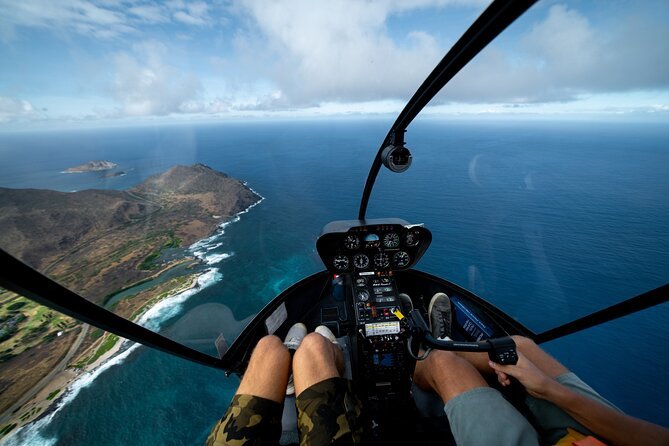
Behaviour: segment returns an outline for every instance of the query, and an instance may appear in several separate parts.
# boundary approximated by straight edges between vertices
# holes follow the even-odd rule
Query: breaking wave
[[[54,405],[49,410],[46,414],[37,420],[18,429],[4,438],[3,444],[10,446],[17,446],[27,444],[38,446],[53,446],[58,441],[57,437],[46,437],[42,435],[45,427],[49,425],[58,412],[76,398],[80,391],[90,385],[103,373],[111,367],[122,363],[141,345],[125,340],[120,353],[115,355],[92,371],[84,373],[73,381]],[[182,311],[183,303],[200,291],[222,280],[222,275],[217,268],[209,268],[196,278],[196,283],[193,287],[175,295],[162,300],[148,310],[138,319],[137,323],[153,331],[158,331],[165,322],[176,316]],[[265,199],[260,194],[250,189],[259,196],[260,200],[238,213],[231,219],[221,224],[215,234],[193,244],[189,248],[192,254],[208,265],[215,264],[234,255],[234,253],[207,253],[222,246],[220,238],[224,233],[226,227],[240,220],[240,216],[246,213]]]
[[[7,446],[17,446],[26,444],[42,446],[51,446],[57,442],[57,438],[47,438],[41,435],[43,428],[47,426],[61,409],[74,400],[82,389],[87,387],[106,370],[118,364],[122,364],[129,355],[141,345],[125,340],[123,346],[124,350],[111,358],[92,371],[83,373],[70,384],[63,395],[44,417],[19,429],[6,440]],[[137,323],[156,332],[161,327],[163,323],[181,312],[183,303],[195,294],[221,280],[222,276],[217,268],[210,268],[197,277],[195,286],[161,301],[147,311],[138,319]]]

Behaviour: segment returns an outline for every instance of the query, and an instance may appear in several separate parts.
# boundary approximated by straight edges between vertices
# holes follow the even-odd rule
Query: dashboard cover
[[[406,270],[415,265],[430,245],[432,238],[431,232],[421,225],[410,224],[404,220],[395,218],[382,219],[334,221],[326,225],[316,244],[318,253],[326,268],[331,272],[338,274],[342,274],[358,272],[382,272]]]

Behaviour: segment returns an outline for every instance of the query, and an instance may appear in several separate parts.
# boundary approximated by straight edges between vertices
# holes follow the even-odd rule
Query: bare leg
[[[340,349],[329,340],[317,333],[310,333],[304,338],[293,359],[293,372],[296,395],[299,395],[303,391],[312,385],[330,378],[341,376],[344,366],[343,354]]]
[[[568,372],[569,370],[543,350],[535,343],[531,339],[520,336],[512,336],[516,345],[517,350],[521,352],[525,356],[538,368],[551,378],[555,378]],[[474,365],[479,372],[483,374],[493,374],[494,372],[490,367],[488,363],[489,359],[487,353],[459,352],[458,355]]]
[[[456,444],[492,445],[493,444],[538,445],[536,432],[525,418],[497,391],[488,387],[485,380],[473,365],[453,352],[445,351],[432,351],[425,360],[417,362],[413,382],[424,390],[434,390],[442,399],[445,405],[444,410],[448,419]]]
[[[249,365],[237,390],[237,394],[244,394],[262,397],[283,404],[288,380],[291,359],[288,350],[277,336],[264,336],[257,344],[252,354]]]
[[[464,392],[479,387],[487,387],[487,383],[474,367],[474,366],[464,359],[450,351],[432,351],[426,359],[416,363],[416,367],[414,375],[414,382],[421,388],[425,390],[434,390],[442,399],[445,403]]]

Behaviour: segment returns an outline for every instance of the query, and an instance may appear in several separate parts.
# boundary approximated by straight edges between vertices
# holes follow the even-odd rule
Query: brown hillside
[[[140,185],[126,191],[90,190],[68,193],[45,190],[0,188],[0,247],[94,301],[99,302],[109,293],[154,274],[160,266],[160,251],[166,247],[187,246],[211,234],[219,224],[258,201],[260,197],[239,181],[201,164],[190,166],[175,166],[163,174],[152,176]]]

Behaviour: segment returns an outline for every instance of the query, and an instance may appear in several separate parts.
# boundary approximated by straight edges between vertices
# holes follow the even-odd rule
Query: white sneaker
[[[327,326],[323,325],[319,325],[315,330],[315,333],[317,333],[321,335],[332,342],[334,344],[338,345],[337,339],[333,333]]]
[[[284,345],[290,350],[296,351],[299,346],[307,333],[307,327],[302,323],[295,323],[289,330],[284,341]],[[286,391],[286,395],[289,396],[295,394],[294,380],[291,372],[287,386]]]
[[[286,336],[284,341],[284,345],[290,350],[297,350],[297,349],[306,335],[307,333],[307,328],[304,323],[298,322],[291,327],[288,332]]]

